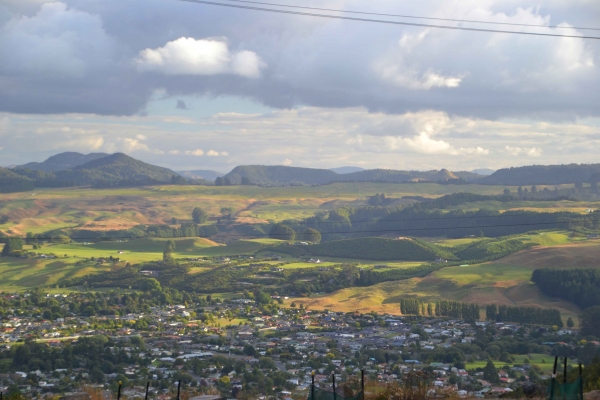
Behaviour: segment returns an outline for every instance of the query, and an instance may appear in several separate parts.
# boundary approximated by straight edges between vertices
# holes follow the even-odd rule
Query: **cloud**
[[[214,157],[223,156],[227,156],[229,155],[228,152],[222,151],[224,152],[218,152],[213,150],[209,150],[206,154],[208,156]]]
[[[513,156],[526,155],[530,157],[540,157],[542,153],[542,150],[538,148],[533,147],[529,148],[517,147],[509,146],[505,146],[505,152]]]
[[[193,150],[185,151],[186,156],[187,155],[200,156],[204,155],[204,151],[200,149],[195,149],[197,150]]]
[[[160,72],[169,75],[213,75],[230,73],[249,78],[260,78],[261,70],[267,66],[255,53],[247,50],[236,53],[229,52],[227,41],[209,38],[205,39],[195,39],[191,37],[182,37],[173,41],[168,42],[162,47],[154,49],[149,48],[141,51],[135,61],[138,71]]]
[[[177,100],[176,107],[176,109],[185,110],[187,110],[188,109],[186,103],[182,100]]]
[[[288,158],[286,158],[282,161],[282,165],[286,166],[290,166],[292,164],[292,160]]]

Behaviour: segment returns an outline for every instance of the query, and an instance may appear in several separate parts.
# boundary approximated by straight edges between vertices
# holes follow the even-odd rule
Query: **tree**
[[[208,215],[206,211],[199,207],[197,207],[193,209],[192,214],[192,218],[195,224],[201,224],[206,222],[208,218]]]
[[[215,186],[224,186],[224,178],[222,177],[217,177],[215,180]]]
[[[21,239],[19,238],[10,238],[10,237],[5,239],[5,244],[2,250],[1,256],[8,256],[12,255],[16,251],[21,251],[23,247],[23,243]]]
[[[173,261],[172,252],[175,250],[176,246],[174,240],[169,240],[171,241],[168,241],[164,252],[163,253],[163,261],[168,263]]]
[[[567,321],[567,327],[569,328],[573,328],[574,326],[574,322],[570,316]]]
[[[483,376],[486,381],[493,383],[498,383],[500,382],[498,373],[494,364],[491,360],[488,360],[488,361],[483,371],[484,375]]]
[[[533,194],[537,193],[537,186],[533,185],[532,187],[531,185],[531,193]]]
[[[504,195],[510,195],[510,189],[506,188],[504,190]]]
[[[288,226],[283,224],[276,224],[270,229],[269,235],[271,238],[284,240],[289,241],[293,241],[296,235],[294,230]]]
[[[220,209],[220,213],[221,213],[223,217],[228,217],[226,218],[231,219],[232,215],[234,212],[235,211],[234,208],[230,207],[223,207]]]
[[[586,309],[581,313],[580,318],[580,332],[582,336],[600,336],[600,306],[594,306]]]
[[[319,231],[315,229],[311,228],[308,228],[303,231],[302,236],[304,240],[310,242],[315,243],[319,243],[321,240],[321,235]]]
[[[249,177],[243,176],[241,179],[241,185],[252,185],[252,183]]]

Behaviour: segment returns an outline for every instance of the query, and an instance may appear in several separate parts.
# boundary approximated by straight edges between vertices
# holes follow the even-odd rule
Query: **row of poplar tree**
[[[431,303],[429,302],[423,303],[416,299],[412,298],[400,299],[400,310],[403,315],[443,316],[463,319],[468,321],[479,320],[479,305],[453,301],[442,300]]]
[[[535,324],[548,325],[562,327],[563,323],[561,319],[560,312],[556,309],[546,309],[531,307],[505,306],[506,305],[497,306],[493,304],[486,306],[486,319],[493,321],[513,322],[531,324]]]
[[[480,320],[480,310],[477,304],[443,300],[424,303],[414,298],[400,299],[400,308],[401,314],[406,315],[440,316],[445,317],[459,318],[468,321]],[[512,322],[530,324],[548,325],[562,327],[563,323],[561,319],[560,312],[556,309],[546,309],[531,307],[522,307],[491,304],[486,306],[486,320],[504,322]]]

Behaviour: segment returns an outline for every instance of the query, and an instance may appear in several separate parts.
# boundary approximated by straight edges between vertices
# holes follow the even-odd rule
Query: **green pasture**
[[[22,258],[2,257],[0,260],[0,291],[18,291],[43,286],[54,285],[65,279],[74,278],[97,273],[108,271],[111,267],[107,265],[96,266],[93,262],[86,263],[82,265],[75,265],[77,259],[70,258],[50,259],[34,259]]]
[[[310,268],[327,267],[338,264],[334,262],[322,262],[318,263],[300,262],[294,262],[296,263],[292,263],[281,265],[280,268],[287,269],[299,269]]]
[[[553,368],[554,357],[548,354],[532,354],[530,355],[511,355],[514,359],[514,363],[508,363],[501,361],[493,361],[494,365],[498,369],[506,365],[513,367],[516,365],[523,365],[526,358],[529,359],[531,365],[538,365],[544,373],[551,373]],[[480,360],[482,361],[469,362],[465,364],[467,370],[479,368],[483,368],[487,365],[487,360]],[[573,367],[577,365],[569,361],[569,365]]]
[[[512,265],[494,264],[487,263],[483,264],[471,265],[463,267],[459,266],[446,267],[434,272],[432,275],[433,277],[453,281],[462,286],[467,285],[493,285],[498,282],[505,281],[526,282],[531,278],[532,270],[518,266]]]

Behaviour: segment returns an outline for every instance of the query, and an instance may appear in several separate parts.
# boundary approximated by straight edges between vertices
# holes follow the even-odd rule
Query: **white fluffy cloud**
[[[534,147],[529,148],[517,147],[509,146],[505,146],[505,152],[514,156],[525,155],[531,157],[540,157],[542,153],[542,150],[538,148]]]
[[[139,71],[147,71],[160,72],[170,75],[212,75],[230,73],[249,78],[258,78],[261,74],[261,70],[267,66],[256,53],[250,51],[230,52],[227,41],[213,38],[203,39],[196,39],[189,37],[182,37],[167,43],[162,47],[154,49],[149,48],[141,51],[135,61]]]

